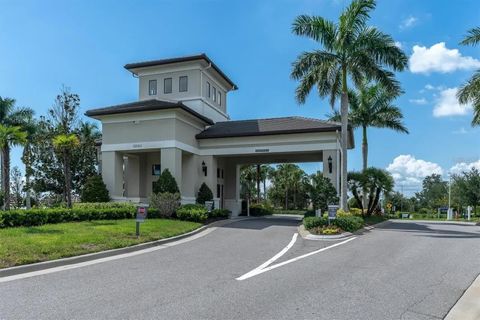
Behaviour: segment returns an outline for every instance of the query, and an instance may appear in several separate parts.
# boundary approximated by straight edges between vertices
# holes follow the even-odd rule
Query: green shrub
[[[254,204],[250,205],[250,215],[253,216],[259,216],[272,215],[274,212],[274,208],[270,206],[267,204]]]
[[[175,210],[179,207],[180,203],[180,193],[173,193],[165,192],[163,193],[159,193],[157,194],[153,193],[150,197],[150,207],[157,210],[160,217],[164,217],[168,218],[172,217],[175,212]]]
[[[46,224],[51,224],[75,221],[104,220],[112,220],[133,218],[135,215],[136,209],[133,205],[128,207],[120,208],[103,208],[99,209],[83,208],[78,208],[69,209],[65,208],[45,209],[18,210],[2,211],[0,213],[0,228],[26,226],[36,226]]]
[[[156,182],[154,182],[153,187],[153,193],[164,193],[166,192],[174,194],[180,192],[176,181],[168,169],[164,169],[163,171]]]
[[[353,216],[345,216],[341,217],[337,217],[336,219],[331,220],[331,224],[338,227],[344,231],[353,232],[363,227],[364,221],[361,217]],[[306,217],[303,221],[304,227],[308,230],[316,228],[320,228],[328,226],[328,217]]]
[[[309,217],[314,217],[316,216],[315,211],[316,210],[309,210],[305,212],[304,217],[304,218]]]
[[[88,202],[76,202],[78,203],[73,203],[73,208],[93,209],[94,210],[100,209],[121,208],[127,208],[135,210],[136,206],[136,205],[130,202],[98,202],[94,203]]]
[[[208,214],[209,218],[228,218],[230,215],[231,213],[232,212],[226,209],[214,209]]]
[[[339,217],[343,217],[352,216],[352,213],[350,212],[346,212],[342,209],[338,209],[336,213],[336,216]]]
[[[82,190],[81,195],[81,202],[106,202],[110,201],[109,193],[104,182],[103,181],[101,175],[95,175],[88,178]]]
[[[208,213],[206,208],[202,205],[198,204],[187,204],[179,207],[176,211],[176,215],[180,220],[184,220],[198,222],[202,222],[206,221],[208,217]]]
[[[353,216],[362,216],[363,214],[362,209],[358,208],[350,208],[349,211]]]
[[[303,222],[305,229],[309,230],[315,228],[326,226],[328,225],[328,218],[320,217],[307,217],[303,219]]]
[[[206,201],[212,201],[213,199],[213,194],[210,188],[204,183],[200,186],[196,200],[197,203],[202,205],[205,204]]]
[[[332,223],[340,228],[345,231],[352,232],[356,231],[363,227],[364,223],[364,221],[361,217],[355,216],[347,216],[343,217],[337,217],[336,219],[332,220]]]

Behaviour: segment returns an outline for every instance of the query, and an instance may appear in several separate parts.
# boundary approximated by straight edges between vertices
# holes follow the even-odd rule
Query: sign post
[[[330,221],[336,219],[337,210],[339,209],[339,205],[328,205],[328,221],[330,226]]]
[[[147,207],[148,209],[147,205],[141,204],[140,203],[137,207],[136,220],[136,237],[139,238],[140,234],[140,223],[143,223],[147,217],[147,211],[148,213]]]
[[[471,220],[471,216],[472,208],[473,207],[469,206],[467,208],[467,220]]]

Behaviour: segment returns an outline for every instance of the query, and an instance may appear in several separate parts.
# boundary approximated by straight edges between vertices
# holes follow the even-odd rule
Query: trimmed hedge
[[[274,212],[274,208],[270,206],[263,204],[252,204],[250,207],[250,216],[259,216],[272,215]]]
[[[197,204],[187,204],[179,207],[176,211],[176,215],[180,220],[184,220],[198,222],[203,222],[207,220],[208,218],[208,214],[207,210],[203,205]]]
[[[345,231],[349,232],[353,232],[362,228],[364,224],[364,220],[360,217],[356,216],[344,216],[342,217],[338,217],[330,222],[334,225],[340,228]],[[304,226],[307,230],[319,227],[323,227],[328,225],[328,218],[324,217],[306,217],[303,221]]]
[[[99,220],[112,220],[133,218],[135,216],[136,208],[132,206],[121,208],[101,208],[97,209],[85,208],[78,208],[68,209],[64,208],[46,209],[17,210],[3,211],[0,212],[0,228],[26,226],[36,226],[46,224],[52,224],[65,222]]]
[[[208,213],[209,218],[228,218],[230,215],[231,213],[232,212],[226,209],[215,209]]]

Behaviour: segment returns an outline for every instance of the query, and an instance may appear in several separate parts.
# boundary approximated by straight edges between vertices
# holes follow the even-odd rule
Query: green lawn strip
[[[162,219],[149,219],[141,224],[141,234],[138,240],[135,235],[135,220],[130,219],[126,220],[109,220],[82,222],[74,222],[46,225],[34,227],[21,227],[0,229],[0,268],[56,259],[129,246],[145,242],[162,239],[182,234],[196,229],[202,225],[196,222]]]

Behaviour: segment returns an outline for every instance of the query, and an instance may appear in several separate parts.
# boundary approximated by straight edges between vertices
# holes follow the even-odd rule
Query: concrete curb
[[[367,225],[360,229],[352,233],[348,232],[343,233],[338,235],[316,235],[312,234],[307,230],[305,228],[303,224],[298,227],[299,234],[305,239],[310,240],[317,240],[329,241],[345,239],[350,237],[354,235],[362,235],[365,231],[369,231],[376,228],[376,227],[380,227],[390,222],[390,220],[386,220],[373,225]]]
[[[476,320],[480,319],[480,275],[479,275],[461,297],[449,312],[445,318],[445,320]]]
[[[235,218],[229,219],[215,221],[207,225],[202,226],[192,231],[177,236],[134,245],[132,246],[81,255],[53,260],[23,265],[2,269],[0,269],[0,278],[15,275],[67,265],[79,263],[117,255],[128,253],[153,247],[190,237],[212,227],[218,227],[242,220],[242,218]]]
[[[480,222],[471,222],[465,221],[445,220],[425,220],[405,219],[391,219],[387,221],[391,221],[394,222],[413,223],[418,222],[422,223],[443,224],[447,224],[468,225],[473,226],[478,225],[480,225]]]
[[[352,236],[353,234],[349,232],[345,232],[341,234],[335,235],[315,235],[306,230],[303,224],[298,227],[298,231],[302,238],[309,240],[326,241],[339,240],[348,238]]]

